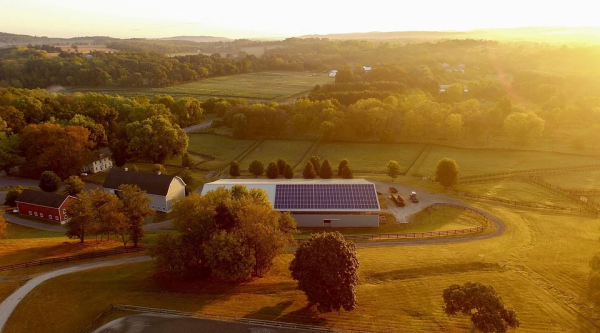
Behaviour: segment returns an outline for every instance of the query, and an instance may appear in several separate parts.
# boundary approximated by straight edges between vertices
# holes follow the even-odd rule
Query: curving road
[[[8,319],[16,307],[25,296],[39,285],[48,280],[59,276],[76,272],[92,269],[118,265],[143,262],[152,260],[150,256],[140,256],[139,257],[135,257],[112,260],[88,263],[73,266],[48,272],[34,277],[14,292],[0,304],[0,331],[1,333]]]

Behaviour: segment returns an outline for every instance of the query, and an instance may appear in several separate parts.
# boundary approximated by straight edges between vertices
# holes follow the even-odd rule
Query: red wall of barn
[[[76,200],[76,198],[72,197],[67,197],[67,198],[63,203],[60,208],[60,218],[62,222],[66,217],[63,211],[68,205],[72,200]]]
[[[36,217],[35,215],[36,211],[38,214],[37,218],[42,218],[39,214],[43,214],[43,219],[49,220],[49,216],[52,215],[52,221],[57,222],[65,220],[62,215],[63,214],[59,214],[59,208],[53,208],[34,205],[19,202],[17,205],[20,215],[31,216]],[[60,216],[59,221],[57,221],[55,216]],[[29,211],[31,211],[31,215],[29,215]]]

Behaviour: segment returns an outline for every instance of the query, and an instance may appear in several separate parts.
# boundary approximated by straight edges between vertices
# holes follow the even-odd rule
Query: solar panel
[[[326,210],[332,209],[339,210],[347,209],[352,210],[356,209],[361,210],[375,210],[379,209],[377,195],[373,184],[277,184],[276,188],[275,201],[274,205],[275,209],[292,211],[301,209]]]

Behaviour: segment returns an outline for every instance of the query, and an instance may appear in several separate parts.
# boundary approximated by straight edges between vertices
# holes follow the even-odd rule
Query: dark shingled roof
[[[108,174],[103,184],[103,188],[116,189],[122,184],[137,185],[141,190],[145,191],[149,194],[165,196],[167,195],[170,185],[175,176],[169,175],[144,172],[128,171],[117,169],[111,169]]]
[[[63,203],[67,199],[68,195],[65,195],[40,191],[25,189],[19,196],[16,201],[31,204],[55,208],[59,208]]]

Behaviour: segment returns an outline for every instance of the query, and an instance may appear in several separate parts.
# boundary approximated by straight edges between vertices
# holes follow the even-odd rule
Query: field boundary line
[[[405,175],[410,174],[411,169],[415,168],[414,169],[412,173],[414,175],[416,175],[416,173],[422,165],[424,161],[427,157],[432,148],[430,144],[426,144],[420,153],[410,166],[406,170]]]
[[[587,207],[587,210],[593,212],[597,215],[600,214],[600,204],[595,202],[587,197],[583,201],[582,198],[577,196],[577,194],[573,194],[557,185],[544,181],[535,176],[531,175],[526,180],[527,182],[550,191],[561,195],[582,206]]]
[[[499,178],[503,176],[529,175],[532,174],[556,174],[573,172],[582,171],[591,171],[600,169],[600,164],[592,164],[590,165],[585,165],[570,167],[547,168],[529,169],[521,170],[504,172],[483,174],[466,176],[460,177],[459,183],[476,179],[489,178]]]
[[[146,248],[142,246],[135,247],[119,248],[110,250],[93,252],[76,255],[59,257],[44,259],[33,261],[9,265],[0,267],[0,272],[8,271],[50,264],[57,263],[96,258],[104,257],[114,255],[132,253],[140,252],[145,251]]]
[[[316,139],[306,152],[300,160],[300,161],[295,164],[292,169],[293,170],[297,170],[295,169],[302,165],[305,160],[306,160],[307,162],[317,149],[321,142],[319,139]]]

